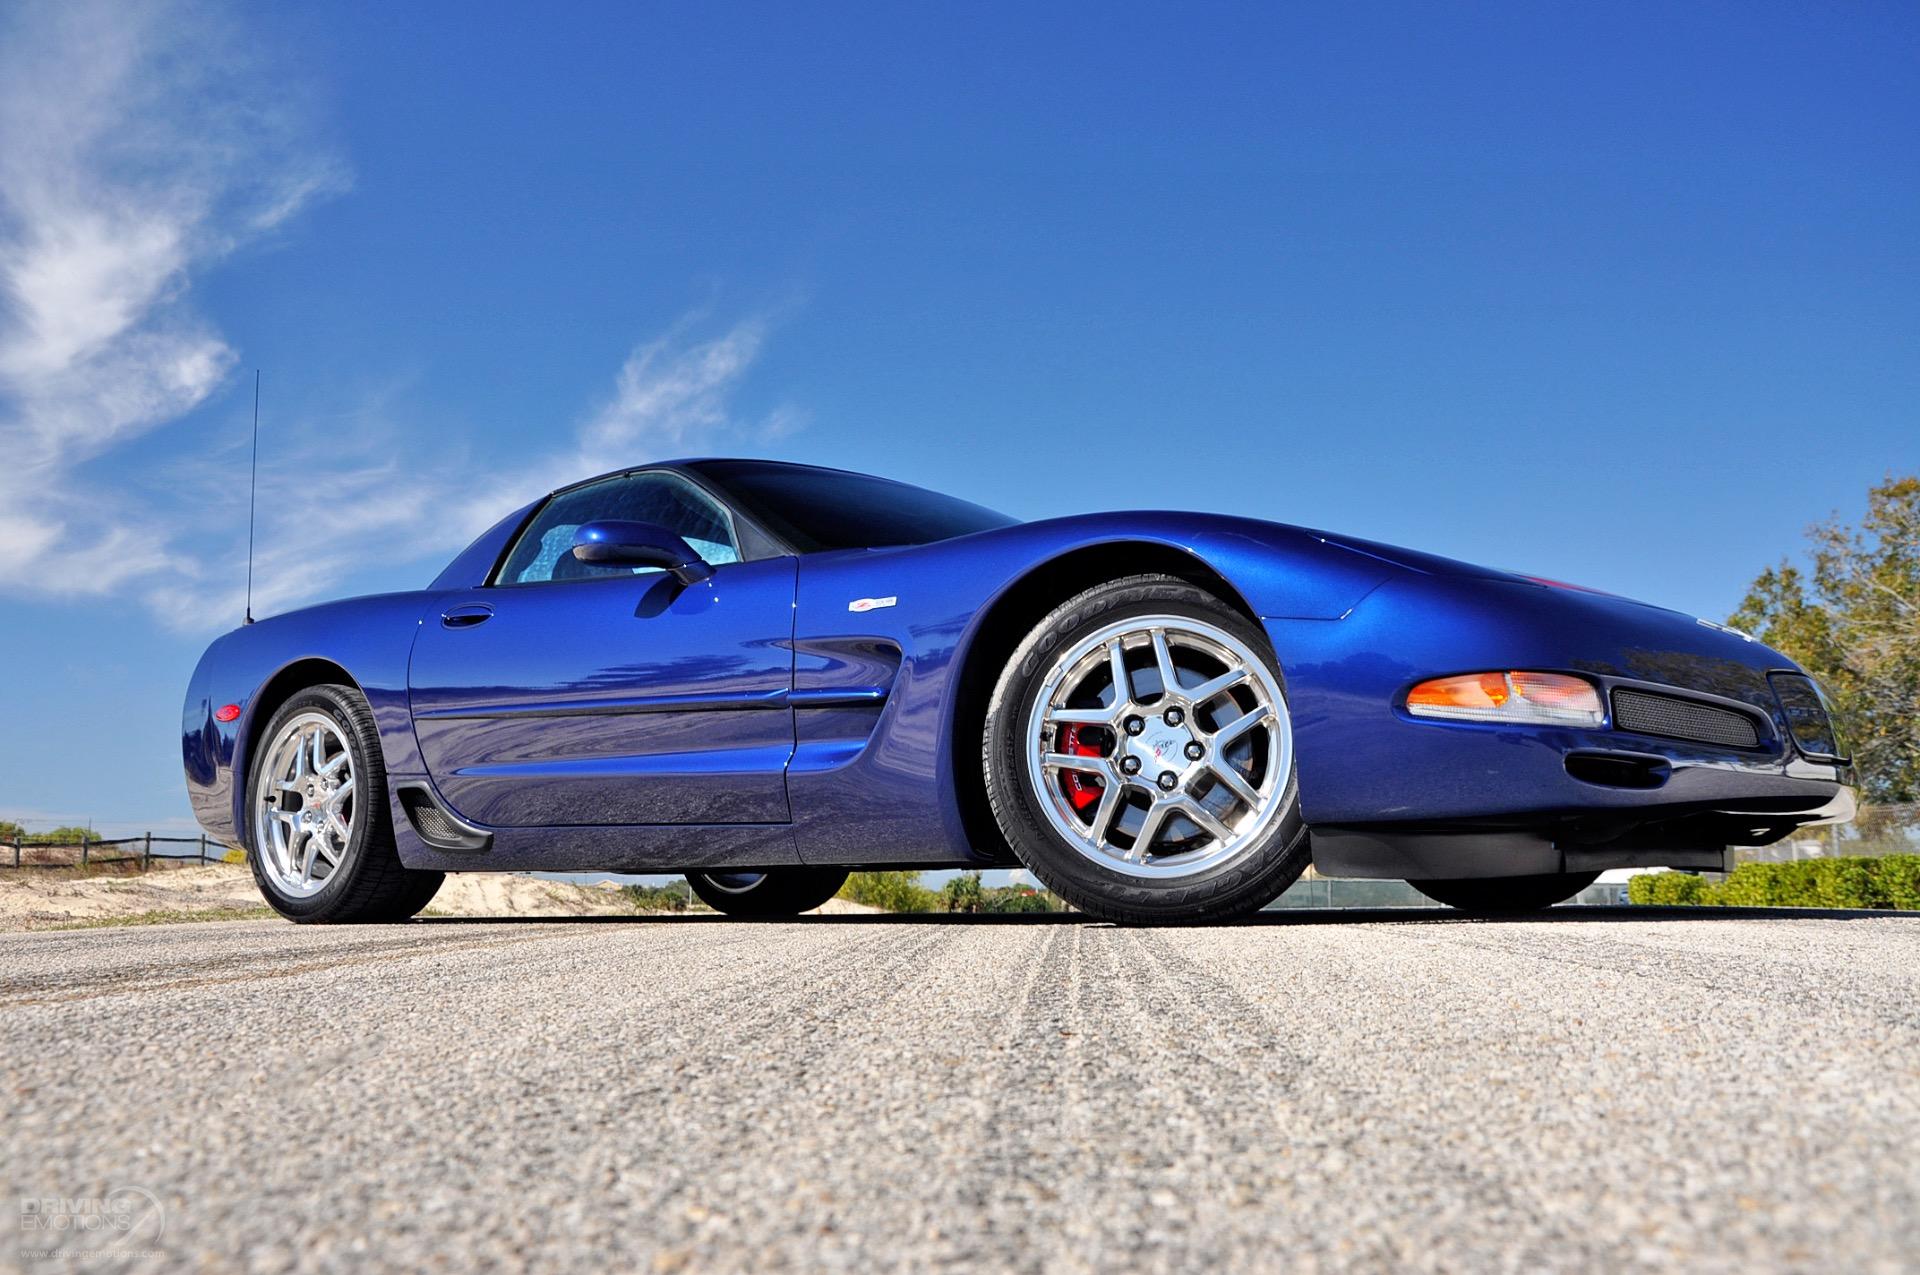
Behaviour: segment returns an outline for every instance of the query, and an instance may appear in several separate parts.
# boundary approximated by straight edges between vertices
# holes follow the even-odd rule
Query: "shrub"
[[[24,841],[28,844],[35,844],[47,846],[79,846],[83,839],[92,843],[98,843],[101,839],[100,834],[89,827],[62,826],[43,833],[29,833],[24,836]]]
[[[1888,855],[1877,862],[1875,905],[1905,910],[1920,910],[1920,855]]]
[[[1747,907],[1781,906],[1779,899],[1783,894],[1782,876],[1770,870],[1787,865],[1751,863],[1739,865],[1724,881],[1719,892],[1721,902],[1726,906]]]
[[[1718,901],[1709,897],[1712,888],[1700,875],[1682,872],[1666,872],[1637,875],[1629,879],[1628,892],[1630,901],[1635,904],[1666,906],[1702,905]]]
[[[651,884],[630,884],[622,887],[622,892],[636,912],[683,912],[689,908],[689,887],[682,884],[657,885]]]
[[[1856,858],[1809,861],[1816,868],[1812,874],[1811,893],[1816,906],[1834,908],[1868,908],[1873,906],[1873,884],[1877,865],[1871,860]]]
[[[1740,865],[1728,878],[1722,890],[1722,902],[1730,906],[1860,908],[1872,906],[1873,861],[1864,859],[1823,859],[1780,863],[1756,863]]]
[[[982,910],[989,913],[1012,914],[1045,913],[1063,909],[1051,895],[1025,886],[1010,886],[987,890]]]
[[[892,912],[928,912],[940,910],[940,896],[918,883],[919,872],[879,872],[864,871],[851,873],[837,896],[854,902]]]
[[[1741,864],[1717,886],[1692,873],[1674,872],[1638,875],[1629,881],[1629,899],[1636,904],[1679,905],[1714,905],[1735,907],[1876,908],[1920,910],[1920,855],[1892,855],[1879,858],[1844,858]]]

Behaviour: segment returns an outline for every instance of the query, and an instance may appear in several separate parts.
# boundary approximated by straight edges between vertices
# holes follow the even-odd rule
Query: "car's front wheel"
[[[765,918],[794,916],[814,910],[833,898],[845,883],[848,873],[845,869],[793,867],[769,869],[757,872],[702,872],[687,875],[692,890],[715,911],[735,916]]]
[[[302,923],[336,923],[404,920],[423,909],[443,883],[442,872],[409,870],[399,861],[387,798],[386,776],[374,720],[365,699],[350,686],[319,685],[296,692],[271,718],[255,753],[249,779],[249,865],[263,897],[281,915]]]
[[[1105,919],[1134,924],[1207,921],[1255,911],[1281,893],[1304,869],[1310,855],[1299,809],[1290,714],[1278,665],[1261,628],[1208,592],[1171,576],[1140,575],[1096,586],[1074,597],[1041,620],[1010,658],[987,708],[984,748],[986,788],[999,825],[1023,864],[1072,906]]]
[[[1415,889],[1440,903],[1467,912],[1494,914],[1538,911],[1573,898],[1597,880],[1599,872],[1586,872],[1500,878],[1408,881]]]

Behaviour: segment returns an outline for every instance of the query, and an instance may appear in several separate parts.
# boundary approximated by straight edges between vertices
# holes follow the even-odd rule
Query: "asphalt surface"
[[[1911,1270],[1920,1262],[1920,917],[1572,910],[1531,922],[1472,922],[1435,913],[1288,914],[1240,927],[1132,932],[1074,920],[817,919],[775,924],[696,919],[417,924],[322,930],[261,921],[0,937],[0,1010],[8,1105],[0,1130],[0,1185],[46,1215],[113,1192],[132,1236],[74,1243],[94,1257],[56,1256],[25,1216],[0,1255],[32,1269],[894,1269],[984,1269]]]

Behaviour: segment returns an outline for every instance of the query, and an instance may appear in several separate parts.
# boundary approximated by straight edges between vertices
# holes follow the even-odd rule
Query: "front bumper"
[[[1574,818],[1543,828],[1402,828],[1390,826],[1314,827],[1310,834],[1315,870],[1325,877],[1414,880],[1509,877],[1659,867],[1706,871],[1731,871],[1734,845],[1777,839],[1798,828],[1851,820],[1856,806],[1853,788],[1834,784],[1829,798],[1820,806],[1790,814],[1776,810],[1760,813],[1725,808],[1746,803],[1736,797],[1705,809],[1647,807],[1646,818],[1625,829],[1612,829]],[[1802,793],[1809,800],[1821,790],[1817,787]]]
[[[1506,876],[1645,866],[1722,868],[1728,846],[1767,844],[1805,826],[1852,816],[1852,770],[1843,762],[1802,751],[1768,674],[1796,672],[1790,661],[1756,642],[1667,611],[1617,599],[1536,587],[1428,577],[1386,584],[1339,623],[1267,622],[1284,666],[1296,732],[1303,813],[1312,831],[1316,867],[1326,875],[1392,878]],[[1412,718],[1403,709],[1405,688],[1423,678],[1500,667],[1576,673],[1596,683],[1611,710],[1617,690],[1678,697],[1722,714],[1737,712],[1754,726],[1751,743],[1737,747],[1625,730],[1611,711],[1603,727],[1576,729]]]

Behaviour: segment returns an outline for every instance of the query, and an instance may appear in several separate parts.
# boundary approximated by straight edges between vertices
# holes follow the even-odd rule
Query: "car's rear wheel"
[[[1102,584],[1075,596],[1039,622],[1010,658],[988,705],[983,748],[987,791],[999,825],[1023,864],[1066,901],[1088,914],[1129,924],[1196,922],[1236,916],[1259,909],[1299,877],[1310,856],[1299,811],[1290,716],[1278,665],[1260,628],[1207,591],[1169,576],[1140,575]]]
[[[771,868],[760,872],[708,872],[687,874],[691,889],[714,910],[733,916],[768,918],[792,916],[814,910],[833,898],[845,883],[849,872],[841,868]]]
[[[1586,872],[1500,878],[1408,881],[1414,888],[1438,902],[1463,911],[1490,914],[1531,912],[1545,909],[1574,897],[1597,880],[1599,872]]]
[[[397,921],[411,917],[429,902],[444,880],[441,872],[407,870],[398,858],[387,799],[386,777],[376,730],[367,703],[353,687],[321,684],[296,693],[271,717],[253,758],[248,788],[250,867],[263,897],[281,915],[302,923]]]

